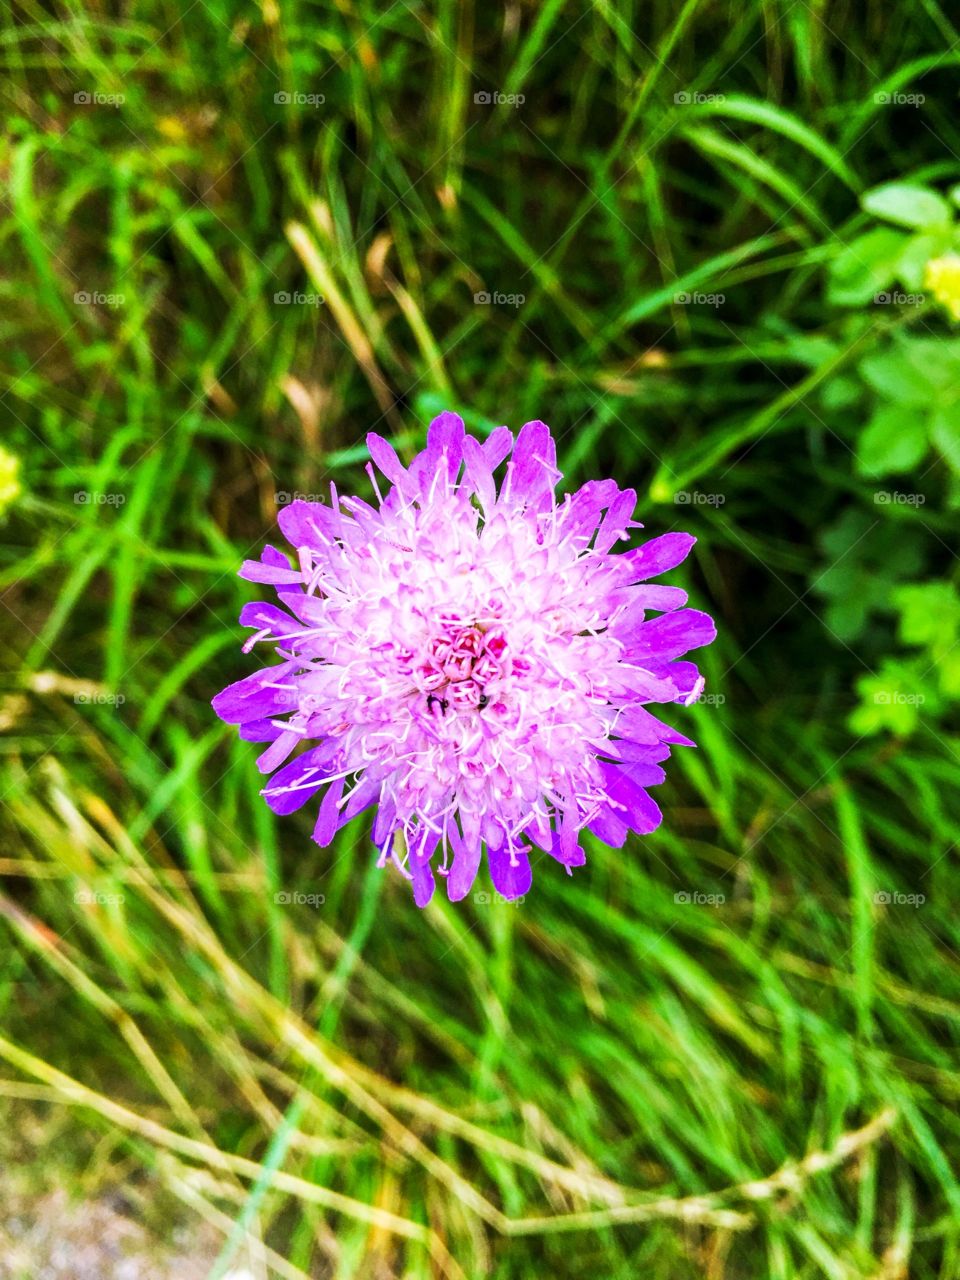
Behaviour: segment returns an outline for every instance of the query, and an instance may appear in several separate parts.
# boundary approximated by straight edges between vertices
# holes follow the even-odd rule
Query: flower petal
[[[333,839],[342,824],[338,807],[344,789],[345,779],[339,778],[330,783],[322,800],[313,833],[313,839],[321,847],[327,846]]]
[[[697,540],[694,536],[683,532],[673,532],[662,535],[647,542],[639,547],[624,553],[624,559],[628,559],[637,581],[657,576],[675,567],[684,560]]]
[[[488,848],[487,854],[490,873],[495,889],[505,898],[511,901],[523,896],[529,891],[532,883],[532,872],[526,852],[517,846],[513,845],[513,860],[506,840],[498,849]]]
[[[607,553],[617,540],[623,537],[628,527],[632,522],[632,517],[636,507],[637,498],[634,490],[626,489],[619,492],[610,504],[594,541],[594,550],[603,553]]]
[[[438,834],[427,829],[414,840],[409,850],[408,865],[412,879],[415,904],[422,909],[431,901],[435,890],[435,876],[430,862],[439,839]]]
[[[401,463],[392,445],[386,439],[371,431],[366,438],[367,447],[375,464],[391,483],[403,489],[408,477],[408,473]]]
[[[290,814],[303,806],[328,779],[331,763],[340,744],[332,739],[305,752],[277,772],[261,792],[273,812],[282,815]]]
[[[561,474],[556,467],[556,447],[547,425],[540,420],[527,422],[520,430],[513,452],[509,489],[510,501],[521,502],[534,509],[542,509],[551,495]]]
[[[462,835],[454,827],[450,832],[450,840],[454,850],[454,859],[447,881],[447,892],[451,902],[462,900],[470,891],[473,886],[480,866],[482,846],[478,829],[467,828],[468,834]]]
[[[623,848],[630,828],[608,803],[603,805],[587,825],[588,829],[603,842],[613,848]]]
[[[295,548],[308,547],[319,549],[327,547],[333,538],[336,524],[338,519],[327,505],[317,502],[309,502],[300,499],[280,508],[277,518],[280,528],[288,542]]]
[[[272,639],[279,640],[288,639],[302,632],[302,627],[289,614],[275,605],[260,601],[247,603],[241,610],[239,621],[241,626],[253,627],[259,630],[270,630]]]
[[[227,723],[238,724],[266,719],[289,712],[297,707],[297,696],[296,685],[288,679],[297,664],[286,662],[275,666],[262,669],[228,686],[212,700],[212,706],[217,715]]]
[[[641,786],[623,770],[614,765],[600,764],[607,791],[614,806],[623,806],[616,811],[616,816],[638,834],[648,834],[657,828],[662,820],[662,814],[658,806]]]
[[[706,614],[694,609],[684,609],[674,613],[665,614],[647,621],[638,627],[631,637],[630,646],[630,655],[633,660],[641,660],[646,657],[664,661],[680,656],[688,651],[711,643],[716,638],[716,628],[712,619]]]

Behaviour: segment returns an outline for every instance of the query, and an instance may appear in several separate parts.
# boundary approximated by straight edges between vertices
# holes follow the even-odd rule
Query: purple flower
[[[297,501],[281,510],[278,524],[296,553],[296,566],[272,546],[241,568],[241,577],[275,587],[279,602],[246,604],[239,621],[255,629],[244,650],[267,641],[281,660],[224,689],[212,706],[248,740],[268,743],[257,764],[271,779],[262,792],[274,812],[287,815],[316,797],[320,803],[314,838],[323,847],[358,813],[376,804],[373,835],[383,866],[390,858],[412,882],[415,902],[426,906],[442,874],[451,900],[463,899],[475,881],[484,848],[494,888],[511,900],[526,893],[531,884],[531,846],[550,854],[569,871],[585,862],[579,834],[586,828],[610,846],[622,847],[629,831],[651,833],[662,817],[647,788],[662,782],[671,744],[695,745],[648,711],[647,704],[693,702],[705,683],[694,664],[678,659],[716,636],[710,617],[688,608],[682,589],[648,581],[683,561],[695,539],[686,533],[668,533],[618,555],[610,552],[634,527],[635,492],[596,480],[558,500],[555,444],[544,422],[528,422],[517,436],[499,426],[482,442],[465,434],[461,418],[446,412],[431,423],[426,447],[406,469],[385,439],[369,434],[369,454],[392,486],[384,496],[368,463],[378,505],[332,491],[330,504]]]

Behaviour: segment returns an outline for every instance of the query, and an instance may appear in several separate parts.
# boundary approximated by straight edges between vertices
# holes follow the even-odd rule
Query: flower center
[[[450,712],[470,712],[484,709],[490,701],[493,686],[502,679],[506,670],[506,641],[501,628],[497,626],[489,629],[456,621],[443,623],[438,632],[428,643],[415,665],[412,674],[416,686],[425,696],[427,710],[431,715],[442,716]]]

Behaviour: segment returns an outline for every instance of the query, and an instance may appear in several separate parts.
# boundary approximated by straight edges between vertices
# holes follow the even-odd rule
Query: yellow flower
[[[960,256],[952,253],[927,261],[924,282],[926,288],[932,292],[937,301],[945,307],[953,319],[960,321]]]
[[[19,480],[20,460],[15,456],[0,446],[0,516],[4,513],[7,507],[14,502],[21,492],[21,486]]]

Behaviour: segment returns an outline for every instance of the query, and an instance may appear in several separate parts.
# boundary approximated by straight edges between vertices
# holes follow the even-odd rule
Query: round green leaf
[[[960,407],[955,403],[951,405],[939,406],[935,411],[931,420],[931,440],[937,450],[942,454],[952,471],[960,475]]]
[[[877,354],[866,357],[860,363],[859,370],[864,379],[882,398],[906,405],[926,407],[934,400],[937,388],[931,377],[933,366],[921,366],[911,359],[909,348],[892,347]]]
[[[842,248],[828,268],[828,299],[833,305],[848,306],[859,306],[871,301],[897,278],[898,268],[907,240],[903,233],[888,227],[874,227]]]
[[[861,474],[872,477],[908,470],[916,465],[925,454],[928,444],[926,419],[906,406],[885,404],[878,407],[858,441],[857,456],[857,467]]]
[[[951,210],[946,201],[933,188],[903,183],[892,183],[874,188],[863,196],[861,202],[863,209],[877,217],[904,227],[919,228],[938,226],[951,220]]]

